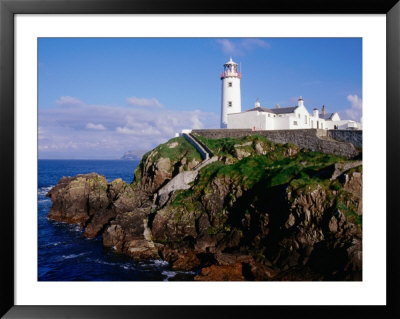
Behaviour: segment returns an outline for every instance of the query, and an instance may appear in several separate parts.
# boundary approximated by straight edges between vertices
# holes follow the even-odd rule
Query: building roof
[[[257,107],[250,109],[244,112],[246,112],[255,111],[273,113],[274,114],[282,114],[293,113],[298,106],[296,106],[292,107],[276,108],[270,109],[262,107]]]
[[[328,113],[324,114],[319,114],[319,118],[327,120],[331,119],[335,113]]]
[[[271,109],[271,112],[277,114],[283,114],[292,113],[299,107],[297,106],[293,106],[295,107],[291,107],[277,108]]]

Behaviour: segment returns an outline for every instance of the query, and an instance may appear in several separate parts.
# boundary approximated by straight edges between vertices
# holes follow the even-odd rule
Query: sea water
[[[135,262],[130,257],[118,254],[111,249],[103,248],[101,235],[91,240],[82,237],[83,231],[78,226],[52,221],[46,218],[51,206],[51,200],[45,195],[64,176],[74,176],[78,174],[85,174],[95,172],[105,176],[109,182],[117,178],[121,178],[128,183],[132,182],[134,169],[138,166],[139,161],[109,160],[38,160],[38,281],[155,281],[178,280],[193,280],[194,272],[180,272],[172,271],[170,266],[167,262],[160,260],[154,260],[147,262]]]

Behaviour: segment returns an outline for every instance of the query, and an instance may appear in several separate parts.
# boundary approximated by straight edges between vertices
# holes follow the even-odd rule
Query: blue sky
[[[325,105],[328,111],[338,111],[342,118],[360,120],[362,107],[362,40],[358,38],[263,38],[227,39],[205,38],[182,39],[170,38],[135,39],[41,38],[38,43],[39,158],[119,159],[127,150],[133,150],[140,154],[167,140],[183,128],[210,128],[219,126],[221,95],[221,81],[219,77],[223,65],[231,56],[242,68],[241,90],[242,94],[242,111],[253,107],[255,100],[259,98],[263,107],[273,107],[278,103],[282,106],[294,106],[301,94],[308,110]]]

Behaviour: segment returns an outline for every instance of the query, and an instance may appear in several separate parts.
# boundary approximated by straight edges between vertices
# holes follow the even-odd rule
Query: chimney
[[[319,118],[319,112],[317,108],[314,108],[313,111],[313,116],[317,118]]]
[[[259,99],[257,98],[256,102],[255,103],[255,108],[259,108],[261,106],[260,103]]]
[[[324,104],[322,107],[322,115],[325,115],[326,114],[326,110]]]
[[[276,109],[279,109],[280,107],[280,105],[278,104],[276,104]]]
[[[298,101],[298,107],[303,106],[304,106],[304,102],[302,98],[302,97],[301,95]]]

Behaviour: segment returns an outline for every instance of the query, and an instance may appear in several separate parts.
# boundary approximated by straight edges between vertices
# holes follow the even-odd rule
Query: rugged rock
[[[233,265],[220,265],[222,266],[213,265],[209,267],[203,268],[200,274],[193,279],[200,281],[241,281],[245,280],[245,279],[242,273],[242,263],[237,263]]]
[[[48,192],[47,196],[51,198],[53,203],[48,216],[49,219],[81,225],[83,228],[96,214],[100,221],[108,215],[108,206],[110,202],[107,193],[107,182],[104,176],[93,173],[86,175],[79,175],[74,178],[64,178],[52,189]]]
[[[152,223],[152,234],[155,240],[162,243],[166,242],[183,241],[187,239],[193,238],[197,236],[196,229],[196,212],[183,212],[180,210],[169,206],[158,211]]]
[[[119,214],[115,220],[111,221],[111,225],[103,232],[103,245],[106,247],[111,247],[118,253],[123,253],[132,257],[136,260],[156,259],[159,258],[158,252],[152,240],[150,231],[147,225],[147,208],[139,209],[133,212],[127,212]]]
[[[63,178],[48,194],[53,202],[49,215],[50,219],[78,224],[85,228],[84,236],[91,238],[102,234],[103,245],[137,260],[161,258],[169,262],[173,270],[201,270],[195,280],[362,280],[362,162],[309,151],[290,144],[275,144],[260,136],[250,136],[245,138],[228,140],[200,141],[209,146],[215,156],[199,165],[199,156],[183,138],[177,138],[159,146],[144,156],[135,172],[135,181],[130,185],[118,179],[108,183],[104,177],[94,173]]]
[[[159,251],[162,258],[172,264],[172,269],[177,270],[183,270],[185,271],[195,269],[201,266],[201,261],[195,251],[188,249],[181,249],[179,250],[170,248],[169,246],[161,245],[159,247]]]
[[[168,199],[171,192],[178,190],[183,190],[188,189],[192,186],[189,185],[194,181],[198,174],[198,171],[193,170],[191,171],[185,171],[180,173],[173,178],[157,192],[158,204],[158,205],[162,207],[166,202]]]

